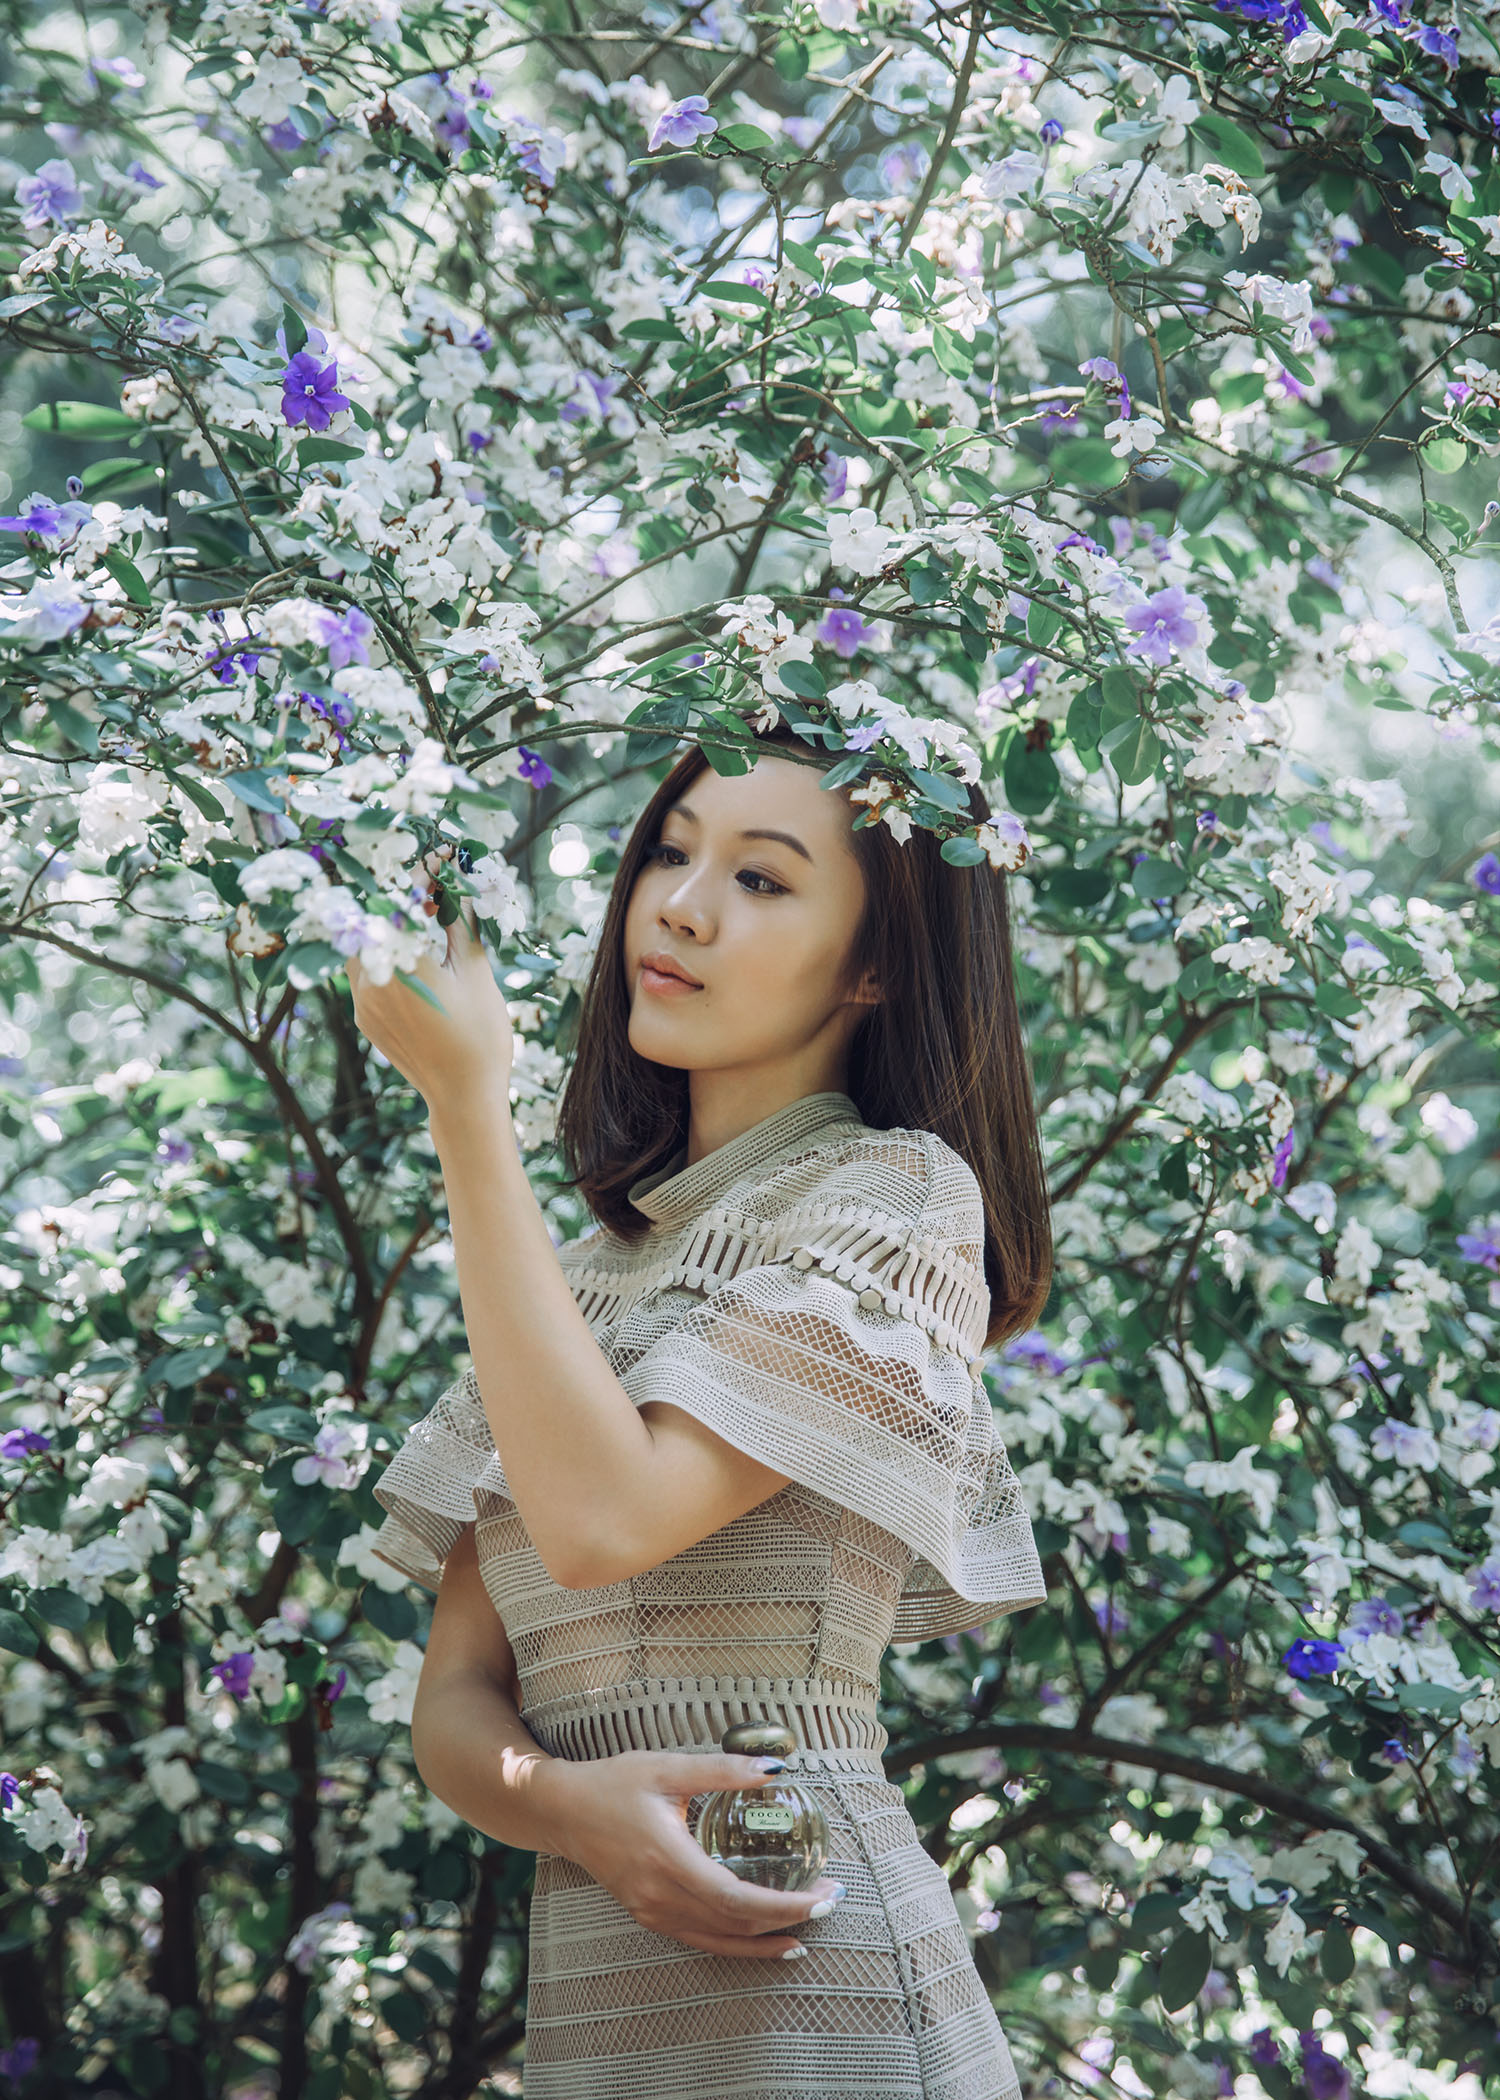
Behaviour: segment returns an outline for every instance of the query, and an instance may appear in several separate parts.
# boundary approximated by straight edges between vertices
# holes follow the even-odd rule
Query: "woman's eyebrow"
[[[742,839],[768,839],[785,844],[812,864],[813,856],[801,841],[793,835],[779,830],[763,828],[742,829],[735,835]],[[674,804],[671,812],[693,822],[698,822],[698,814],[685,804]]]

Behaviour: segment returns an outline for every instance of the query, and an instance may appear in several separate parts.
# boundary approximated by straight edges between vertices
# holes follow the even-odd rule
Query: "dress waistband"
[[[719,1752],[724,1731],[739,1721],[776,1721],[788,1726],[798,1745],[788,1758],[789,1771],[857,1771],[884,1774],[881,1753],[889,1740],[867,1686],[835,1680],[738,1677],[645,1678],[568,1694],[521,1709],[522,1721],[549,1754],[580,1762],[636,1749]]]

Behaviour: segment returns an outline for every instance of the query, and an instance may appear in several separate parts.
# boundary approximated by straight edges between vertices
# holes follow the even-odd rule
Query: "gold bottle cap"
[[[785,1724],[772,1721],[756,1721],[731,1725],[723,1734],[720,1745],[724,1752],[732,1754],[787,1756],[797,1748],[796,1736]]]

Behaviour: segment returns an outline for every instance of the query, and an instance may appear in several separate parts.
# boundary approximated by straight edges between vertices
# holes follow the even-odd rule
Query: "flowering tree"
[[[621,832],[686,737],[733,773],[757,726],[786,718],[873,822],[1010,871],[1056,1202],[1058,1280],[1041,1329],[1007,1346],[986,1375],[1047,1556],[1047,1607],[887,1659],[888,1765],[954,1882],[1021,2065],[1131,2095],[1473,2091],[1498,2067],[1500,1198],[1480,1119],[1493,1115],[1500,842],[1461,824],[1424,859],[1400,785],[1311,763],[1303,732],[1331,711],[1402,710],[1485,765],[1495,752],[1491,459],[1500,448],[1498,38],[1484,8],[1454,25],[1432,0],[1187,0],[1169,11],[888,0],[583,10],[423,0],[17,10],[0,115],[12,160],[0,241],[8,493],[0,583],[0,1122],[6,1166],[0,1564],[3,1712],[0,2090],[315,2100],[519,2089],[529,1857],[481,1840],[415,1782],[406,1735],[427,1607],[371,1549],[380,1463],[463,1361],[440,1184],[417,1101],[354,1029],[342,961],[406,973],[472,897],[514,1003],[516,1118],[559,1239],[587,1224],[552,1152],[553,1111]],[[1413,632],[1376,617],[1375,559],[1399,560]]]

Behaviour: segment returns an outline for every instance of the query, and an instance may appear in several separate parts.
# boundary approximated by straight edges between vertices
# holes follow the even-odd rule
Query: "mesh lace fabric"
[[[831,1915],[798,1929],[809,1955],[794,1965],[710,1956],[643,1928],[575,1862],[541,1853],[531,1914],[525,2093],[540,2100],[1020,2100],[1013,2065],[942,1872],[921,1846],[900,1790],[884,1778],[876,1699],[885,1647],[962,1629],[1044,1600],[1045,1590],[1028,1516],[978,1373],[987,1314],[981,1197],[971,1169],[933,1132],[871,1129],[841,1092],[795,1102],[688,1167],[678,1159],[630,1191],[652,1228],[634,1248],[598,1227],[558,1250],[578,1304],[627,1394],[678,1406],[790,1478],[785,1488],[719,1531],[634,1579],[596,1589],[564,1590],[548,1577],[514,1505],[472,1370],[455,1382],[412,1429],[378,1483],[380,1556],[433,1589],[463,1525],[474,1522],[480,1570],[515,1651],[525,1724],[551,1754],[586,1760],[637,1747],[712,1752],[731,1721],[774,1717],[797,1737],[790,1770],[816,1791],[831,1828],[827,1872],[849,1891]]]

